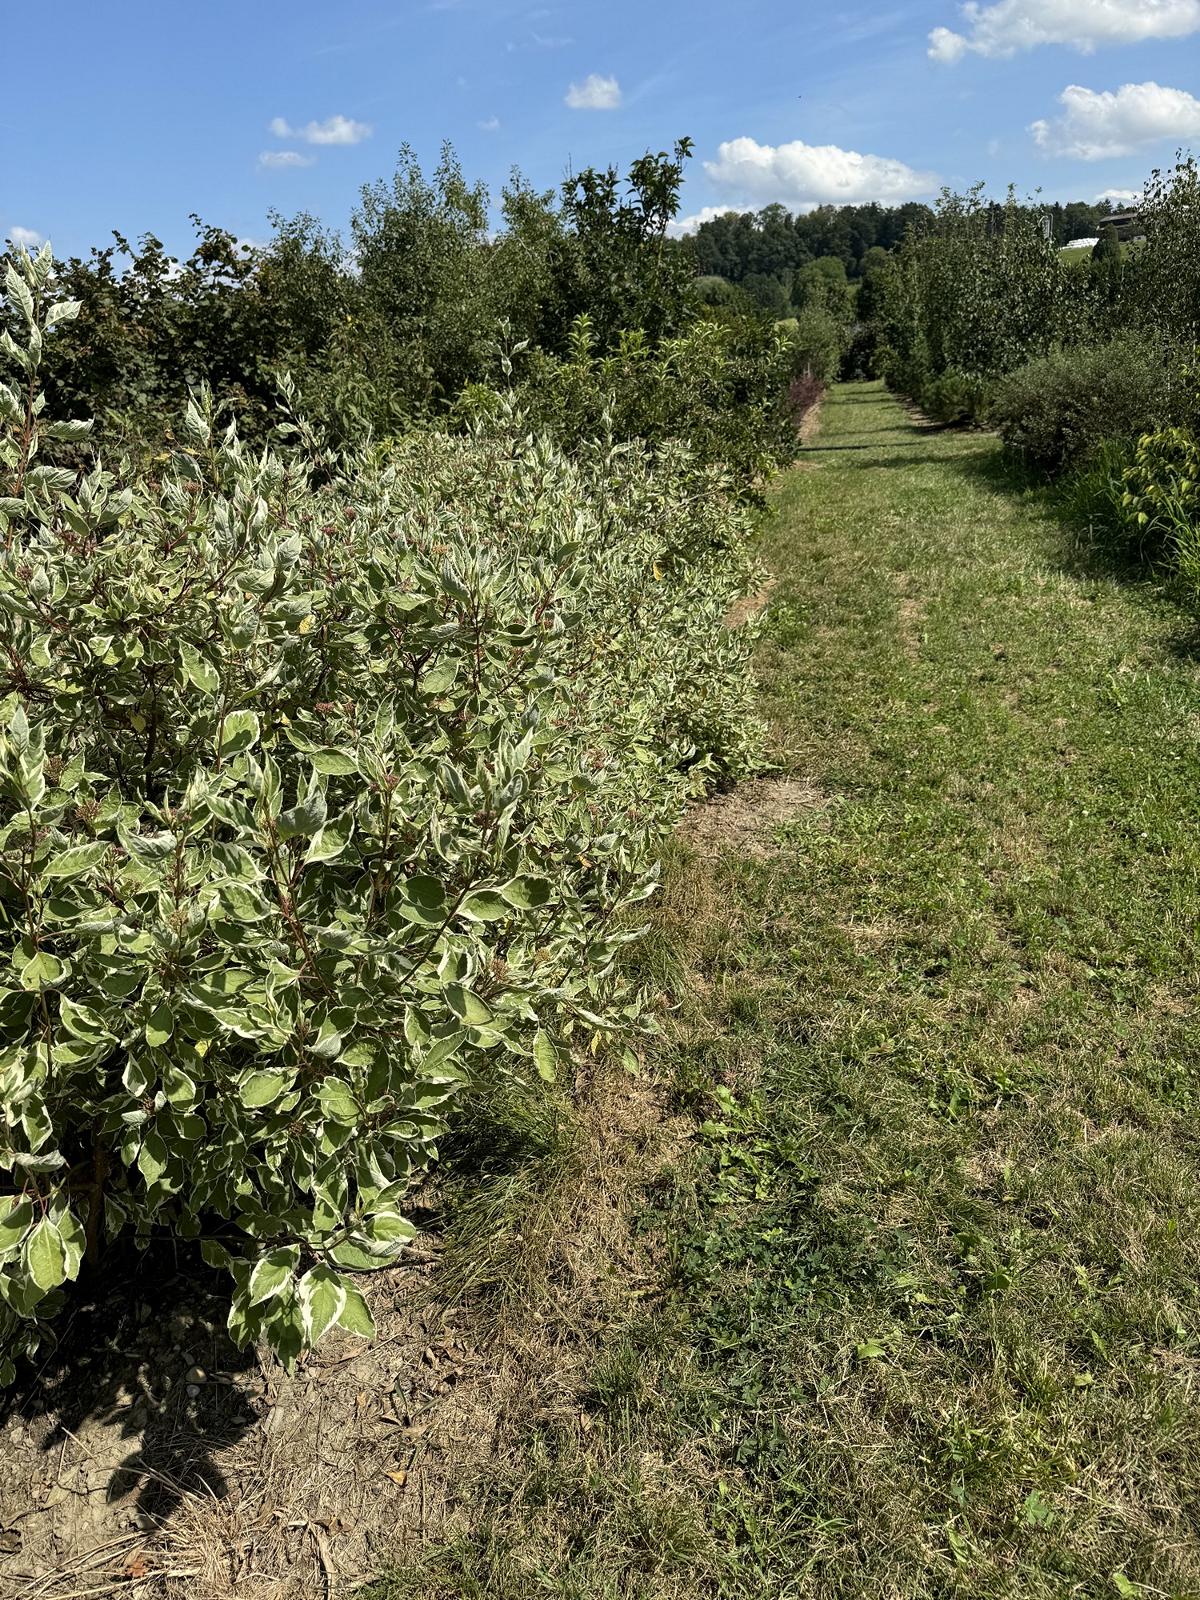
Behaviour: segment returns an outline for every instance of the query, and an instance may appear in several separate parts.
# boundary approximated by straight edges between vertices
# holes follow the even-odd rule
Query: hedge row
[[[0,1319],[0,1380],[36,1342],[86,1258],[126,1231],[143,1244],[164,1230],[202,1241],[205,1257],[233,1274],[230,1326],[239,1342],[263,1337],[287,1360],[333,1325],[370,1330],[354,1274],[394,1259],[412,1234],[404,1203],[467,1087],[487,1074],[551,1077],[577,1045],[629,1047],[647,1003],[621,976],[618,957],[655,885],[655,849],[691,794],[754,761],[760,730],[746,715],[749,638],[721,621],[752,577],[747,518],[725,477],[678,446],[580,449],[572,460],[532,437],[412,435],[396,446],[333,459],[297,423],[280,449],[251,453],[199,395],[154,476],[45,463],[56,448],[82,450],[87,424],[47,421],[37,385],[42,352],[74,307],[54,301],[46,252],[9,267],[6,298],[25,334],[3,346],[18,383],[0,386]]]

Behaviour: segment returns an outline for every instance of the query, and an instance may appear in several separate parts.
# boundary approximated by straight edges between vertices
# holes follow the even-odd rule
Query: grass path
[[[681,1006],[660,1057],[674,1100],[697,1119],[694,1146],[657,1185],[642,1223],[658,1254],[663,1294],[600,1336],[585,1402],[596,1425],[582,1438],[544,1431],[495,1495],[492,1520],[415,1592],[631,1600],[663,1596],[908,1600],[1200,1595],[1200,1023],[1197,1019],[1200,679],[1184,616],[1152,588],[1087,571],[1040,496],[1007,484],[992,439],[919,427],[878,386],[849,385],[830,396],[818,442],[780,486],[765,551],[776,574],[760,660],[778,764],[812,786],[813,802],[773,829],[769,848],[675,863],[647,969],[672,980]]]

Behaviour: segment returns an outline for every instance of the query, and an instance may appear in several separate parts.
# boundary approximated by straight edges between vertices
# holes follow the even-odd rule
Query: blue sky
[[[842,200],[919,198],[980,179],[1061,200],[1133,189],[1181,143],[1200,150],[1200,0],[1000,0],[964,9],[957,0],[815,6],[790,1],[574,0],[560,5],[529,0],[238,0],[58,0],[51,13],[23,4],[5,18],[6,108],[0,143],[0,236],[49,237],[62,255],[107,242],[110,229],[156,232],[174,250],[187,251],[192,211],[251,240],[269,236],[268,212],[306,210],[343,227],[361,184],[390,173],[400,143],[411,142],[428,168],[444,138],[454,142],[468,174],[497,189],[514,165],[541,187],[557,185],[570,167],[619,162],[688,134],[696,144],[683,212]]]

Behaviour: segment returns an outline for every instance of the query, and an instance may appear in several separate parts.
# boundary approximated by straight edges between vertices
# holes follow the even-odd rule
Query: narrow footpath
[[[717,1141],[752,1164],[740,1205],[714,1207],[690,1252],[692,1320],[728,1457],[743,1468],[740,1592],[845,1597],[1200,1595],[1200,1017],[1197,1012],[1200,837],[1200,661],[1193,621],[1146,581],[1102,573],[1053,517],[1045,494],[1016,487],[993,438],[915,421],[878,385],[844,385],[828,398],[818,439],[781,486],[766,551],[775,573],[760,667],[779,765],[811,786],[811,803],[775,832],[773,854],[726,864],[719,899],[732,910],[706,957],[724,1007],[682,1052],[734,1086],[747,1129]]]

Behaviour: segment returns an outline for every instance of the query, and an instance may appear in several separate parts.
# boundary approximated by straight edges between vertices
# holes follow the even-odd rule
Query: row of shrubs
[[[910,235],[879,275],[872,314],[881,370],[891,385],[916,399],[931,417],[943,423],[978,423],[998,431],[1015,458],[1038,475],[1071,480],[1070,503],[1098,536],[1121,539],[1191,578],[1200,562],[1195,469],[1200,431],[1200,387],[1194,379],[1200,331],[1200,171],[1190,157],[1148,179],[1138,211],[1144,237],[1120,251],[1098,250],[1091,259],[1056,251],[1031,215],[1010,200],[1006,209],[987,205],[980,189],[965,196],[944,195],[933,220]]]
[[[561,358],[527,346],[513,352],[500,383],[468,385],[450,411],[449,425],[485,432],[510,429],[515,410],[528,428],[573,454],[595,441],[686,439],[694,457],[723,468],[743,495],[753,496],[761,479],[793,456],[809,390],[801,381],[812,365],[808,351],[787,330],[762,319],[700,320],[655,347],[641,329],[624,332],[607,351],[598,345],[591,319],[584,314],[573,324],[568,350]]]
[[[534,425],[547,428],[566,445],[601,434],[656,442],[684,435],[704,459],[757,479],[764,455],[780,463],[796,448],[786,400],[790,378],[812,370],[830,376],[830,340],[841,336],[816,309],[779,330],[775,316],[739,290],[715,301],[698,286],[688,244],[669,235],[691,144],[683,139],[672,149],[636,159],[622,182],[615,169],[586,169],[555,192],[537,192],[516,176],[500,195],[498,229],[486,188],[468,181],[449,147],[428,177],[406,149],[391,180],[365,187],[345,239],[306,217],[276,219],[273,239],[249,248],[222,229],[199,224],[197,247],[186,261],[175,260],[151,236],[55,263],[56,281],[81,310],[45,351],[44,381],[52,410],[92,416],[105,451],[150,460],[173,443],[171,425],[192,390],[205,382],[225,404],[247,443],[271,439],[283,373],[289,375],[304,416],[332,443],[349,446],[422,428],[463,429],[488,410],[487,394],[516,390]],[[837,294],[818,271],[813,292]],[[0,305],[0,328],[14,317]]]
[[[647,1001],[618,963],[655,885],[656,850],[691,796],[755,763],[761,730],[747,709],[750,632],[722,625],[730,604],[754,582],[746,480],[786,452],[787,340],[706,322],[659,342],[633,335],[597,350],[583,321],[567,353],[509,352],[496,387],[464,390],[447,424],[334,447],[296,414],[273,445],[248,447],[209,390],[198,391],[163,449],[115,469],[92,451],[89,426],[47,408],[40,379],[81,306],[61,299],[50,251],[12,256],[6,270],[0,418],[0,1335],[0,1382],[45,1334],[82,1264],[119,1236],[191,1238],[232,1275],[231,1331],[240,1342],[264,1338],[287,1361],[333,1325],[368,1333],[371,1319],[354,1275],[393,1260],[412,1235],[405,1201],[470,1087],[487,1078],[550,1079],[577,1050],[626,1050],[646,1021]]]

